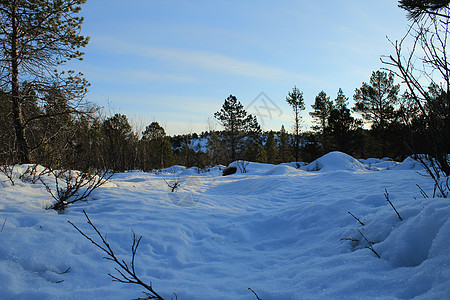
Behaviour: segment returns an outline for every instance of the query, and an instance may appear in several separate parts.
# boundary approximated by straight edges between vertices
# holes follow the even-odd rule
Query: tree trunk
[[[12,72],[11,83],[11,91],[13,114],[13,120],[14,128],[16,139],[17,155],[18,163],[24,164],[26,163],[30,163],[29,150],[28,144],[25,135],[25,127],[23,123],[21,104],[19,85],[19,61],[17,45],[18,39],[18,28],[16,12],[15,6],[12,11],[12,25],[11,48],[11,68]]]

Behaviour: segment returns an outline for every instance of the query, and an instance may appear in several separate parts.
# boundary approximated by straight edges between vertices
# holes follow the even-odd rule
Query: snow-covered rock
[[[317,159],[311,163],[303,167],[300,168],[307,171],[318,171],[322,172],[335,171],[364,171],[367,169],[359,161],[352,157],[346,154],[341,152],[335,151],[336,152],[331,152]]]

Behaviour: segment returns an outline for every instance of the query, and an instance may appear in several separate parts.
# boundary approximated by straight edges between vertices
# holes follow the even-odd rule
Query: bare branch
[[[385,189],[385,194],[384,194],[387,201],[389,203],[396,213],[398,217],[402,222],[403,220],[402,218],[392,203],[389,198],[389,195],[387,189]]]
[[[368,246],[366,246],[366,248],[371,250],[378,258],[381,258],[379,254],[377,253],[373,247],[371,242],[368,241],[368,240],[358,228],[358,231],[362,237],[363,237],[366,242],[367,242]]]
[[[365,226],[365,224],[359,220],[360,219],[355,216],[349,211],[348,210],[348,214],[349,214],[363,226]]]
[[[72,222],[68,221],[77,231],[92,243],[107,254],[106,258],[113,261],[119,266],[114,269],[120,275],[114,275],[109,273],[108,275],[113,278],[113,281],[130,284],[136,284],[141,286],[145,288],[148,292],[144,292],[148,297],[144,299],[155,299],[164,300],[152,287],[151,283],[149,284],[144,283],[137,275],[135,269],[135,259],[137,250],[142,237],[137,238],[135,233],[133,231],[132,257],[131,260],[131,270],[127,263],[123,260],[118,259],[110,245],[106,240],[106,239],[97,228],[91,221],[84,209],[83,212],[87,220],[87,222],[94,230],[99,238],[100,238],[101,242],[97,242],[82,231],[74,224]]]
[[[257,300],[262,300],[256,293],[252,288],[247,288],[256,296]]]

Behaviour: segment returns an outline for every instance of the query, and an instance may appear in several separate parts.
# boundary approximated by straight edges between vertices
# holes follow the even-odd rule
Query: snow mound
[[[389,170],[394,167],[396,167],[399,163],[387,158],[380,159],[374,158],[371,158],[367,159],[359,159],[358,161],[362,163],[365,167],[366,169],[371,170],[379,171],[382,170]]]
[[[258,175],[262,175],[270,170],[275,166],[271,164],[270,164],[254,162],[239,160],[240,161],[235,161],[229,164],[229,167],[233,166],[237,167],[237,173],[235,174],[247,174]]]
[[[266,173],[265,175],[292,175],[300,173],[298,172],[300,171],[296,168],[292,166],[286,165],[277,165]]]
[[[302,170],[311,171],[318,171],[323,172],[344,170],[347,171],[367,171],[363,164],[354,158],[346,154],[341,152],[335,151],[336,152],[331,152],[321,157],[309,164],[301,168]]]
[[[162,173],[174,174],[182,172],[187,169],[185,168],[187,167],[176,165],[175,165],[168,168],[162,169],[159,171]]]
[[[395,167],[396,170],[423,170],[423,168],[420,162],[416,160],[411,156],[408,156],[403,162],[396,166]]]

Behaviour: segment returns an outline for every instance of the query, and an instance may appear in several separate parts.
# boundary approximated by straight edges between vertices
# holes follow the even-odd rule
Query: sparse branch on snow
[[[144,292],[147,297],[137,299],[157,299],[164,300],[152,287],[151,283],[147,284],[140,279],[136,273],[135,266],[135,261],[136,253],[142,237],[137,238],[135,233],[133,231],[133,243],[131,248],[132,254],[130,266],[125,260],[119,260],[107,240],[92,222],[84,209],[83,212],[88,224],[92,227],[102,242],[97,242],[92,238],[79,229],[76,225],[69,221],[68,222],[82,235],[101,250],[106,253],[105,259],[113,261],[119,266],[114,269],[120,275],[114,275],[110,273],[108,275],[113,278],[113,281],[124,283],[135,284],[139,285],[145,288],[149,292]]]
[[[349,211],[348,210],[348,214],[349,214],[363,226],[365,226],[365,224],[361,221],[360,220],[360,219],[355,216]]]
[[[368,246],[366,246],[366,248],[371,250],[378,258],[382,258],[380,256],[373,247],[371,242],[369,242],[369,241],[359,229],[358,230],[358,231],[362,237],[363,237],[366,242],[367,242]]]
[[[176,189],[180,186],[180,182],[178,180],[173,183],[170,183],[165,180],[164,180],[168,186],[171,190],[171,192],[175,192]]]
[[[4,221],[1,229],[0,232],[3,232],[3,230],[7,220],[7,219],[6,217]]]
[[[256,296],[257,300],[262,300],[252,288],[247,288]]]
[[[387,201],[389,203],[396,213],[398,217],[402,222],[403,220],[402,218],[392,203],[389,198],[389,195],[387,189],[385,189],[385,194],[384,194]]]

